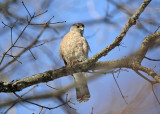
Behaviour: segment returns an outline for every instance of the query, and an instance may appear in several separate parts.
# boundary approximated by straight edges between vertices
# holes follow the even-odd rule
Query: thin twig
[[[125,97],[122,92],[118,84],[114,75],[114,73],[112,73],[114,79],[119,90],[121,95],[124,100],[126,104],[128,104],[125,98]]]
[[[152,90],[154,95],[156,99],[160,106],[160,102],[154,90],[154,86],[153,88],[154,84],[152,84]]]
[[[30,23],[33,18],[31,18],[28,22],[27,24],[21,32],[18,37],[12,45],[3,53],[0,61],[0,65],[1,65],[3,60],[5,56],[12,48],[13,46],[14,48],[14,46],[20,38],[21,36],[24,32]]]
[[[152,84],[154,84],[158,82],[150,80],[147,78],[137,70],[134,70],[136,73],[144,79]]]
[[[38,47],[43,45],[47,42],[44,42],[38,45],[33,46],[32,48]]]
[[[25,100],[20,96],[14,92],[13,92],[15,96],[16,96],[24,102],[28,102],[27,103],[35,105],[39,107],[49,109],[49,110],[58,108],[68,103],[69,101],[66,102],[62,104],[55,107],[48,107],[40,105],[36,103],[35,103]]]
[[[22,3],[30,17],[31,19],[32,17],[30,13],[25,5],[23,1],[22,2]]]
[[[39,23],[41,24],[36,23],[32,23],[29,25],[43,25],[52,24],[63,23],[67,21],[63,21],[61,22],[49,23],[48,22],[44,23]]]
[[[47,86],[53,89],[58,90],[60,90],[51,86],[46,83]]]
[[[3,113],[5,114],[15,105],[20,101],[22,101],[18,98],[6,111]],[[21,95],[20,97],[22,97],[28,93],[36,87],[39,85],[37,84],[30,89]]]
[[[42,110],[43,112],[43,107],[42,107],[39,113],[40,114],[41,114]]]
[[[152,61],[160,61],[160,59],[152,59],[145,56],[144,58],[145,58]]]
[[[66,94],[66,102],[68,107],[69,106],[69,108],[72,108],[72,109],[77,110],[69,105],[68,102],[72,103],[73,105],[75,105],[75,103],[71,102],[71,98],[68,100],[68,94]],[[67,101],[69,101],[67,102]]]
[[[160,28],[160,24],[155,31],[154,33],[158,32],[156,31]]]
[[[30,19],[27,24],[22,31],[16,40],[9,48],[6,52],[3,53],[0,61],[0,66],[5,56],[8,52],[8,51],[12,49],[12,46],[13,48],[21,36],[24,32],[25,30],[28,26],[29,25],[33,25],[30,23],[31,21],[34,17],[35,16],[31,16],[23,1],[22,2],[22,3],[30,16]],[[49,25],[47,24],[53,24],[67,22],[65,21],[53,23],[49,23],[52,18],[53,20],[54,16],[52,16],[48,21],[47,23],[41,25],[45,25],[44,29],[45,28],[47,28],[45,27]],[[4,28],[6,26],[11,27],[3,22],[2,23],[4,24]],[[41,15],[45,13],[43,11],[43,13]],[[1,72],[2,67],[0,70]],[[38,16],[37,14],[36,18]],[[32,56],[34,57],[33,54]],[[27,49],[29,49],[28,47]],[[30,46],[30,48],[31,48],[31,47]],[[32,54],[32,53],[31,52],[31,54]],[[8,62],[8,64],[9,64],[9,63]],[[5,66],[5,65],[4,64],[4,66]]]
[[[45,13],[49,11],[47,10],[33,17],[37,17],[44,14]]]
[[[9,55],[11,54],[5,54],[8,55],[10,57],[11,57],[15,60],[22,64],[22,62],[20,62],[17,58],[17,56]]]
[[[34,41],[29,45],[25,48],[24,47],[16,46],[12,46],[15,47],[24,48],[24,50],[23,50],[16,55],[18,57],[24,53],[26,51],[31,48],[32,48],[32,46],[36,44],[38,41],[38,40],[44,31],[45,31],[46,27],[45,25],[41,30],[40,32]],[[4,66],[0,68],[0,72],[1,71],[7,67],[8,66],[15,61],[14,59],[10,61],[4,65],[2,65]],[[5,54],[2,54],[2,58],[4,55]],[[14,45],[15,45],[15,44],[14,43]]]
[[[6,26],[10,28],[12,27],[6,24],[2,21],[2,24],[4,24],[4,27],[3,28],[7,27]]]
[[[31,50],[32,49],[28,49],[34,59],[36,60],[35,56],[34,55]]]

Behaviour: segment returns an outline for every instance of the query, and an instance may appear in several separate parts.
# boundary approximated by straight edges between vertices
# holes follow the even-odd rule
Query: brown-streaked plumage
[[[90,49],[90,48],[86,40],[83,36],[84,29],[84,25],[81,23],[76,23],[71,26],[69,33],[66,34],[62,40],[60,44],[59,55],[64,61],[65,65],[70,65],[68,66],[78,63],[76,62],[81,62],[88,58],[88,52]],[[88,101],[90,97],[90,95],[87,83],[86,77],[87,73],[83,72],[78,72],[80,73],[75,73],[73,74],[75,82],[76,87],[77,101],[81,103],[82,102]]]

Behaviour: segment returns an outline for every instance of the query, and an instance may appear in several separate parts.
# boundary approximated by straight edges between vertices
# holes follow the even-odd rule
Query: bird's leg
[[[84,62],[81,60],[76,60],[78,61],[73,61],[68,63],[67,66],[71,67],[73,65],[77,63]]]

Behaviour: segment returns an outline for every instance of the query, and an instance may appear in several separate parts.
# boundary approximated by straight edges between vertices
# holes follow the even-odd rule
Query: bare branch
[[[113,77],[118,88],[122,97],[124,100],[126,104],[128,104],[125,98],[125,97],[122,92],[119,86],[117,81],[116,80],[115,75],[114,77],[114,73],[112,73]]]
[[[160,102],[154,90],[154,85],[152,83],[152,90],[155,97],[158,103],[160,104]]]
[[[145,38],[140,47],[136,53],[135,60],[140,64],[145,56],[149,48],[150,47],[154,44],[153,43],[155,40],[160,38],[160,32],[156,32],[156,33],[149,35]]]
[[[41,30],[37,37],[36,36],[35,40],[30,43],[30,45],[29,45],[16,55],[16,58],[20,57],[21,55],[29,49],[33,47],[31,46],[34,46],[38,41],[38,40],[44,31],[45,31],[46,27],[45,25]],[[0,71],[4,70],[4,69],[15,61],[15,59],[14,59],[10,61],[4,65],[0,68]],[[2,57],[5,55],[3,53]],[[15,44],[13,46],[15,47],[17,46],[14,46]],[[1,59],[2,59],[3,58],[1,58]]]
[[[2,55],[0,62],[0,66],[5,56],[12,48],[13,46],[14,48],[14,46],[17,42],[26,29],[30,23],[33,18],[31,18],[28,22],[27,24],[21,32],[18,37],[15,41],[7,50],[8,51],[5,51]],[[11,30],[12,30],[12,29],[11,28]]]
[[[5,114],[14,106],[22,99],[18,99],[14,102],[13,103],[4,113]],[[26,92],[21,95],[20,97],[22,97],[31,91],[36,87],[38,86],[36,85],[34,86]]]
[[[160,61],[160,59],[152,59],[145,56],[144,58],[145,58],[152,61]]]
[[[138,19],[140,15],[151,1],[152,0],[144,0],[144,1],[139,8],[132,16],[125,25],[125,26],[119,36],[115,39],[113,43],[108,46],[98,53],[91,58],[90,59],[91,62],[89,63],[92,64],[97,61],[99,61],[97,60],[103,56],[106,56],[108,52],[109,52],[117,46],[119,46],[121,41],[122,41],[127,32],[130,28],[132,26],[136,24],[136,20]]]
[[[160,24],[155,31],[154,33],[156,33],[160,27]]]
[[[139,72],[135,70],[136,73],[144,79],[152,84],[153,83],[155,83],[144,76],[144,75]]]
[[[36,23],[32,23],[29,25],[41,25],[54,24],[63,23],[67,21],[63,21],[61,22],[49,23],[48,22],[44,23],[39,23],[41,24]]]
[[[33,17],[37,17],[44,14],[45,13],[49,11],[47,10]]]
[[[36,103],[31,102],[23,99],[22,97],[17,94],[13,92],[16,96],[24,102],[26,102],[40,107],[43,108],[49,109],[49,110],[58,108],[68,103],[69,101],[70,103],[70,100],[65,102],[65,103],[62,104],[55,107],[48,107],[40,105]]]
[[[30,18],[32,18],[31,14],[30,13],[25,5],[23,1],[22,2],[22,3],[28,14],[29,14]]]

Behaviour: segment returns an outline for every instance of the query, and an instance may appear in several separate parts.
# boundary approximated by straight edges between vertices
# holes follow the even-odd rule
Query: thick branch
[[[137,52],[135,57],[135,61],[138,61],[136,62],[141,63],[145,56],[148,50],[153,44],[156,39],[160,39],[160,32],[157,32],[151,35],[149,35],[145,38]]]
[[[50,70],[43,73],[38,74],[28,77],[22,79],[15,82],[0,82],[0,92],[10,92],[21,91],[23,89],[32,85],[40,83],[45,82],[51,81],[61,77],[67,76],[77,72],[85,72],[89,70],[96,69],[107,69],[123,67],[128,66],[126,65],[127,61],[128,60],[122,59],[117,59],[119,60],[114,60],[103,62],[98,62],[93,66],[89,68],[87,62],[77,64],[71,67],[63,67],[59,69],[55,70]],[[125,62],[122,62],[123,61]]]
[[[160,76],[159,76],[155,73],[153,69],[150,69],[145,67],[141,65],[137,65],[137,69],[142,71],[146,73],[150,76],[152,76],[159,84],[160,82]]]

